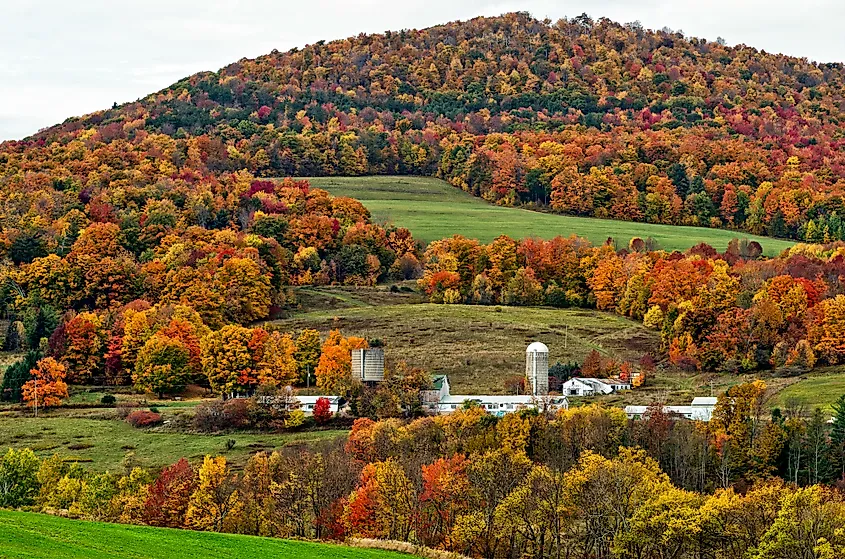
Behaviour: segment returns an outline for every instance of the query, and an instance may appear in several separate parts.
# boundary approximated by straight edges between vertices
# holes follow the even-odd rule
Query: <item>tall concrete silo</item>
[[[549,391],[549,350],[547,346],[540,342],[534,342],[527,347],[526,354],[526,378],[532,395],[539,396],[547,395]]]
[[[384,380],[384,350],[381,348],[365,348],[352,350],[352,374],[354,378],[366,382],[380,382]]]

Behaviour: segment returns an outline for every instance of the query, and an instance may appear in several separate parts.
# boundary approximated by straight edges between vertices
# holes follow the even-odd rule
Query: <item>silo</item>
[[[352,373],[353,377],[364,382],[380,382],[384,380],[384,352],[382,348],[366,348],[362,349],[357,349],[352,351]]]
[[[548,394],[549,378],[549,350],[547,346],[540,342],[534,342],[527,347],[526,354],[526,379],[530,386],[531,394],[537,396],[543,396]]]

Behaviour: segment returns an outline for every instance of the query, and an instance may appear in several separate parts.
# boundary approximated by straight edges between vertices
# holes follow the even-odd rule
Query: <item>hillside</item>
[[[36,181],[63,192],[110,192],[121,178],[103,175],[102,166],[146,171],[151,181],[179,177],[180,167],[216,174],[246,169],[259,176],[397,174],[436,175],[473,194],[501,204],[538,204],[566,214],[619,218],[656,223],[725,226],[754,233],[816,241],[841,239],[845,143],[841,127],[843,108],[843,66],[766,53],[744,45],[729,47],[702,39],[582,16],[553,23],[517,13],[423,29],[357,36],[239,61],[216,72],[198,73],[137,102],[68,121],[23,142],[6,143],[0,156],[0,171],[6,185]]]
[[[357,199],[371,212],[373,220],[378,223],[391,223],[409,229],[416,239],[427,243],[458,234],[488,243],[501,234],[516,239],[535,237],[550,239],[556,236],[568,237],[573,234],[586,239],[598,247],[611,237],[622,247],[633,237],[652,238],[660,248],[669,251],[684,251],[704,241],[720,252],[725,250],[732,239],[737,238],[738,232],[702,227],[685,227],[534,212],[519,208],[494,205],[456,189],[438,179],[402,176],[376,176],[372,177],[321,177],[308,179],[313,186],[326,190],[336,196],[346,196]],[[739,234],[743,238],[760,243],[766,256],[775,256],[795,243],[786,240]]]
[[[232,535],[79,521],[32,513],[0,511],[0,559],[28,559],[38,557],[50,557],[56,559],[157,559],[165,557],[169,559],[240,559],[248,557],[295,557],[305,559],[398,559],[411,557],[403,554],[331,545]]]

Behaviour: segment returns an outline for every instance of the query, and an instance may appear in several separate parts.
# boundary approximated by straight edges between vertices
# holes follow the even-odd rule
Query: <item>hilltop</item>
[[[258,176],[301,176],[387,174],[436,175],[475,195],[503,205],[539,205],[568,214],[662,223],[734,228],[753,233],[821,242],[842,239],[842,192],[845,179],[845,141],[840,125],[845,104],[842,63],[824,64],[696,38],[581,16],[552,23],[515,13],[422,29],[353,37],[238,61],[216,72],[201,72],[136,102],[68,121],[21,142],[7,142],[0,150],[0,191],[40,178],[54,199],[70,193],[113,191],[116,179],[100,169],[143,170],[149,183],[184,176],[187,170],[218,175],[245,169]]]

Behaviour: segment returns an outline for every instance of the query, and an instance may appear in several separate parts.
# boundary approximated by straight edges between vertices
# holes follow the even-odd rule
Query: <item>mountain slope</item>
[[[663,223],[718,226],[818,242],[844,238],[842,193],[845,182],[845,139],[840,125],[845,107],[842,64],[816,64],[743,46],[733,47],[583,16],[554,24],[517,13],[415,30],[354,37],[239,61],[218,71],[196,74],[137,102],[65,122],[22,142],[5,144],[0,160],[2,176],[53,167],[69,185],[80,181],[105,162],[99,152],[107,146],[133,167],[150,162],[170,175],[183,166],[216,174],[246,169],[260,176],[395,174],[437,175],[465,190],[501,204],[543,204],[563,213]],[[75,169],[59,161],[92,158],[92,165]]]

